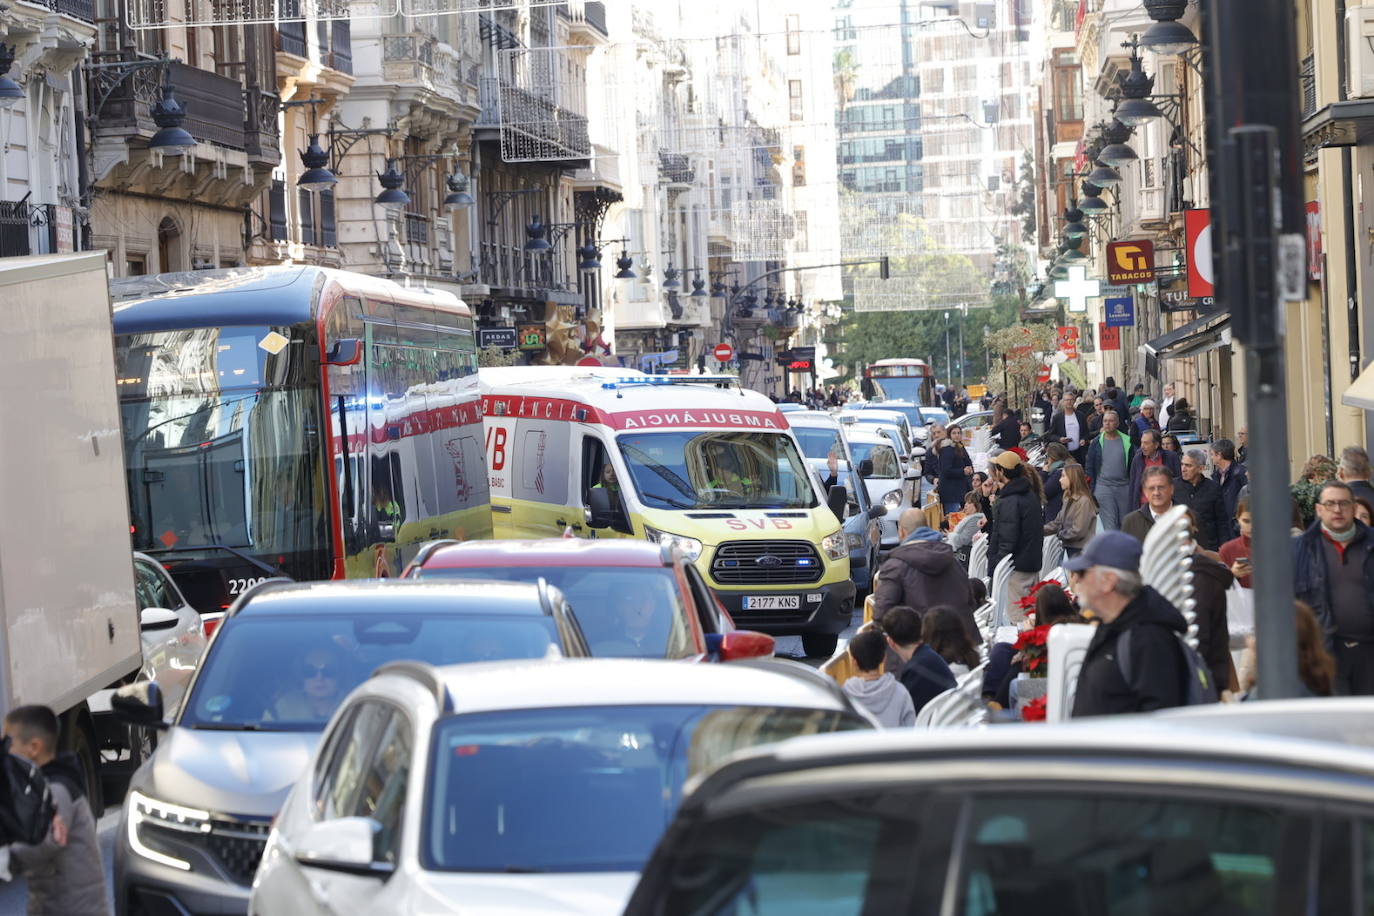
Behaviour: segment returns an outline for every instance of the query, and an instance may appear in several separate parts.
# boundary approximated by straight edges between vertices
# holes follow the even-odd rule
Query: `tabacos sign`
[[[1154,282],[1155,278],[1153,243],[1149,240],[1129,240],[1110,243],[1107,248],[1108,276],[1109,283],[1115,285],[1123,285]]]

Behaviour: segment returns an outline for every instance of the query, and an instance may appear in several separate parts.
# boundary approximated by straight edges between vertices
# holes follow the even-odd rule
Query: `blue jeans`
[[[1129,482],[1113,483],[1099,481],[1093,491],[1099,505],[1099,516],[1104,530],[1119,530],[1124,517],[1133,510],[1129,498]]]

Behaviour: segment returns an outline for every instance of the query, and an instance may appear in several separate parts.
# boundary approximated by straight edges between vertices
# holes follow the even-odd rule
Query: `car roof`
[[[439,546],[424,558],[422,568],[427,569],[486,567],[571,566],[604,566],[658,568],[667,565],[662,547],[647,541],[621,538],[601,540],[578,538],[546,538],[548,539],[470,541]]]
[[[485,662],[446,666],[435,669],[448,689],[456,714],[502,710],[615,705],[764,705],[849,712],[851,707],[832,681],[827,684],[822,675],[813,678],[771,661],[694,665],[652,660],[606,658]]]
[[[868,445],[883,445],[892,446],[892,442],[886,437],[879,433],[855,432],[846,430],[846,439],[851,443],[856,443]]]
[[[1261,735],[1277,735],[1374,750],[1374,697],[1331,697],[1265,701],[1234,704],[1211,704],[1161,711],[1150,715],[1151,720],[1173,727],[1194,728]]]
[[[293,583],[268,581],[245,593],[230,611],[234,617],[247,617],[291,615],[323,616],[359,613],[428,613],[443,612],[458,615],[545,616],[537,585],[531,583],[469,581],[457,582],[381,579],[338,582]]]
[[[842,425],[829,413],[819,411],[805,410],[803,411],[793,411],[788,413],[788,421],[791,426],[837,429]]]

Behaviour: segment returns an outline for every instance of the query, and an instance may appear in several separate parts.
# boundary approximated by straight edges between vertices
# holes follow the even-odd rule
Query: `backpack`
[[[37,765],[9,751],[10,743],[7,736],[0,744],[0,768],[4,783],[0,788],[0,844],[19,843],[34,845],[42,843],[48,836],[56,810],[47,778]]]
[[[1215,703],[1219,700],[1218,686],[1213,683],[1210,670],[1201,656],[1177,631],[1171,631],[1182,651],[1187,675],[1184,694],[1184,705],[1188,706]],[[1128,685],[1132,682],[1129,652],[1131,629],[1128,629],[1117,638],[1116,654],[1119,668]]]

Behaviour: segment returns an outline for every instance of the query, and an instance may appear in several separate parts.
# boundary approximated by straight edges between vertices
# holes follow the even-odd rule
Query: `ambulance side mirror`
[[[610,492],[604,488],[593,488],[588,491],[588,505],[585,512],[585,519],[588,526],[594,529],[604,529],[610,527],[614,519],[614,511]]]
[[[829,488],[827,499],[827,505],[839,521],[845,520],[848,500],[848,491],[846,487],[838,485]]]
[[[866,458],[859,461],[858,474],[861,478],[867,478],[872,476],[874,468],[872,459]]]

